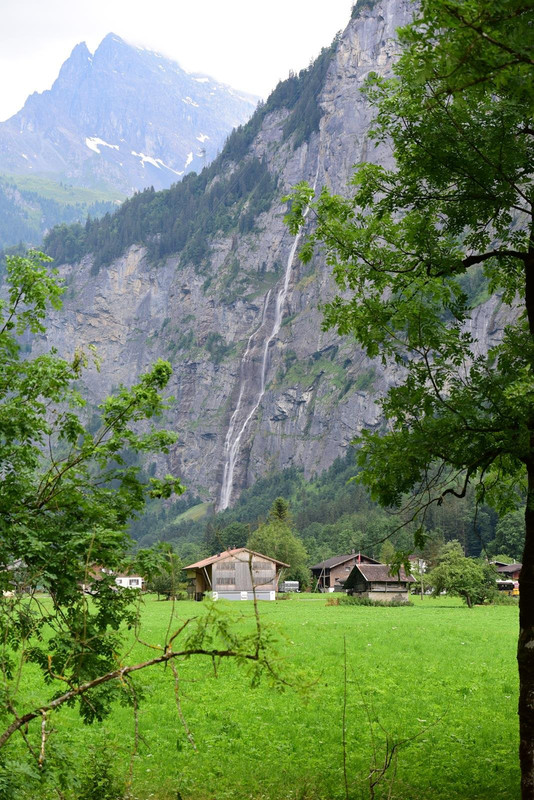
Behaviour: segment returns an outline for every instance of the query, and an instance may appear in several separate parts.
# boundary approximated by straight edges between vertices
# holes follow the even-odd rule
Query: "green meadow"
[[[264,679],[253,689],[247,669],[229,660],[219,663],[216,677],[211,662],[198,656],[179,665],[181,717],[175,703],[173,674],[169,668],[158,667],[138,673],[137,686],[144,690],[138,717],[137,754],[131,758],[136,736],[132,709],[119,706],[104,723],[84,727],[73,710],[65,709],[55,715],[50,747],[82,774],[93,752],[104,753],[119,776],[127,781],[131,763],[130,797],[139,800],[319,800],[382,798],[401,800],[511,800],[518,796],[516,639],[518,608],[506,606],[466,608],[453,598],[415,600],[414,607],[384,608],[326,605],[326,596],[302,595],[283,601],[259,603],[262,624],[276,635],[279,663],[293,685],[281,691]],[[172,604],[147,595],[144,600],[142,640],[162,644],[168,627]],[[219,606],[240,626],[253,627],[253,604],[221,602]],[[204,604],[177,602],[172,628],[188,617],[204,613]],[[151,658],[155,653],[137,642],[127,660]],[[371,789],[368,775],[378,778],[392,747],[394,754],[381,780]],[[29,702],[40,700],[34,686],[26,686]],[[57,792],[35,794],[35,786],[25,797],[58,797]]]

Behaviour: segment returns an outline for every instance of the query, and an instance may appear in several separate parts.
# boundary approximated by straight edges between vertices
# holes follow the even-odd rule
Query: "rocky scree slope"
[[[166,464],[197,494],[222,509],[233,502],[242,489],[270,470],[300,465],[308,476],[327,468],[362,428],[382,425],[377,398],[396,380],[396,372],[368,359],[350,339],[321,331],[320,304],[334,295],[333,281],[320,255],[304,267],[295,254],[299,244],[284,227],[281,195],[302,179],[344,193],[354,164],[366,159],[384,162],[391,157],[384,146],[376,148],[368,136],[373,114],[359,88],[370,71],[389,73],[396,53],[395,29],[410,20],[409,0],[381,0],[355,14],[345,31],[311,68],[281,84],[245,127],[233,134],[221,156],[200,176],[191,176],[181,185],[201,218],[207,206],[212,221],[206,235],[189,222],[191,235],[173,245],[173,229],[183,224],[180,214],[168,220],[161,206],[178,209],[178,197],[171,192],[135,198],[127,216],[118,215],[91,232],[78,231],[73,252],[84,257],[60,268],[69,285],[64,311],[51,320],[46,343],[67,354],[76,345],[95,344],[102,359],[102,371],[87,374],[88,391],[93,399],[122,382],[128,383],[158,356],[170,359],[174,369],[171,391],[177,400],[167,421],[181,435]],[[499,301],[494,298],[475,309],[472,329],[487,341],[499,333]],[[167,221],[160,229],[147,227],[140,242],[124,232],[138,215]],[[97,243],[113,233],[125,252],[111,260]],[[255,170],[266,188],[260,200],[256,195],[258,181],[247,184],[246,171]],[[64,236],[49,241],[53,254],[60,253]],[[190,246],[196,235],[198,247]]]

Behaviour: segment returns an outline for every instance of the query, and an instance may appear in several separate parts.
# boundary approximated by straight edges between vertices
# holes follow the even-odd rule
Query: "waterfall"
[[[271,344],[280,331],[295,255],[302,232],[302,227],[296,235],[289,253],[283,283],[279,289],[276,297],[274,318],[271,331],[263,343],[259,388],[256,400],[238,429],[238,419],[244,411],[245,388],[249,377],[253,379],[252,370],[253,360],[251,356],[255,347],[255,341],[261,334],[265,326],[267,311],[272,289],[266,294],[260,325],[250,336],[240,364],[240,388],[237,403],[231,418],[225,439],[224,448],[224,463],[223,476],[218,507],[219,511],[227,508],[230,503],[233,487],[235,467],[240,448],[242,438],[248,425],[262,401],[265,392],[268,363],[268,351]],[[318,169],[312,186],[315,191],[318,174]],[[307,217],[309,206],[303,211],[303,216]]]

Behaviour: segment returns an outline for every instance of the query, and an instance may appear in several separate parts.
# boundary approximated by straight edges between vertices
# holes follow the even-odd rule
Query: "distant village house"
[[[311,571],[313,576],[317,582],[317,587],[318,591],[325,592],[344,591],[346,581],[355,565],[361,563],[373,564],[377,565],[379,562],[361,553],[355,553],[354,551],[350,554],[335,556],[325,560],[311,567]]]
[[[496,561],[492,562],[495,566],[500,578],[509,580],[518,581],[521,572],[522,564],[520,563],[507,564],[503,562]]]
[[[92,565],[89,570],[86,582],[82,583],[80,587],[83,592],[90,593],[93,591],[93,584],[101,580],[106,575],[113,575],[116,585],[121,588],[136,589],[140,590],[144,588],[145,582],[142,576],[136,575],[132,575],[125,573],[114,573],[110,570],[105,568],[100,565]]]
[[[135,575],[128,575],[124,573],[115,575],[115,582],[119,587],[133,589],[144,589],[144,580],[141,576]]]
[[[245,600],[254,598],[254,586],[256,598],[263,600],[275,600],[281,570],[290,565],[246,548],[236,548],[228,550],[185,567],[189,581],[188,594],[192,599],[201,600],[208,593],[214,599]]]
[[[402,567],[399,574],[391,574],[389,565],[379,564],[359,563],[354,566],[345,584],[348,594],[357,595],[375,600],[388,601],[393,600],[408,601],[409,597],[410,584],[415,582],[412,575],[407,575]]]

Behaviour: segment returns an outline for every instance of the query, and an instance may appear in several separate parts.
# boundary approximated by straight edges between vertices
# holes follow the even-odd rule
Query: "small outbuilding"
[[[343,591],[345,587],[345,583],[355,564],[363,563],[374,564],[379,564],[379,562],[361,553],[353,552],[350,554],[335,556],[325,560],[311,567],[311,571],[313,576],[317,582],[317,591],[326,592]]]
[[[201,600],[208,593],[213,599],[246,600],[255,598],[263,600],[275,600],[281,570],[290,565],[246,548],[235,548],[207,558],[185,567],[188,579],[188,593],[192,599]]]
[[[408,601],[410,585],[415,582],[412,575],[407,575],[402,567],[399,574],[391,574],[389,566],[384,564],[369,564],[361,563],[355,565],[345,583],[345,588],[348,594],[356,595],[375,600],[388,601],[395,600]]]

